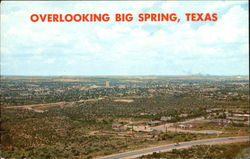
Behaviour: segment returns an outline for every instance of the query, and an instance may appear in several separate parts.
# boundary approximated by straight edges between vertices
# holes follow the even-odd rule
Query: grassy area
[[[195,130],[215,130],[224,132],[219,136],[244,136],[248,135],[248,126],[246,125],[240,126],[236,126],[232,124],[220,124],[212,122],[202,121],[198,121],[200,122],[195,122],[191,123],[195,125],[196,126],[192,129]]]

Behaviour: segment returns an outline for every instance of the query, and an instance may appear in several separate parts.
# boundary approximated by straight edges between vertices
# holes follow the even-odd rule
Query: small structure
[[[112,124],[112,128],[115,129],[113,128],[118,128],[122,126],[122,124]]]
[[[99,88],[101,86],[94,85],[92,85],[88,88]]]
[[[119,85],[116,87],[121,88],[126,88],[126,85]]]
[[[221,108],[210,108],[212,109],[207,109],[206,111],[207,113],[216,112],[221,110]]]
[[[183,129],[188,129],[193,128],[193,125],[191,124],[181,124],[177,126]]]
[[[106,81],[105,83],[105,87],[108,88],[110,87],[109,81]]]
[[[179,117],[187,117],[189,115],[187,114],[180,114]]]
[[[140,132],[151,132],[154,130],[152,129],[148,126],[140,125],[142,126],[133,126],[133,131]]]
[[[170,116],[168,117],[162,116],[160,120],[164,122],[171,120],[173,118]]]
[[[163,122],[159,121],[152,121],[148,122],[148,125],[152,126],[156,126],[161,124]]]
[[[126,131],[128,128],[126,125],[118,124],[112,124],[112,129],[116,131]]]

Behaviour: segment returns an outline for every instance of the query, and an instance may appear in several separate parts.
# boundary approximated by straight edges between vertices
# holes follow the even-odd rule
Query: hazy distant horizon
[[[169,77],[167,76],[172,77],[180,77],[178,76],[183,77],[187,76],[202,77],[249,77],[249,75],[210,75],[194,74],[192,75],[0,75],[0,76],[5,77],[3,76],[10,77],[120,77],[118,76],[125,77],[138,77],[136,76],[141,77],[166,77],[164,76]]]

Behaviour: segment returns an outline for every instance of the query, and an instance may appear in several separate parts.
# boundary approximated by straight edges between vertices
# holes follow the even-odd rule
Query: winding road
[[[98,158],[100,159],[129,159],[138,157],[144,155],[151,154],[154,152],[162,152],[169,151],[173,149],[187,148],[195,145],[210,144],[210,145],[217,144],[229,143],[242,142],[249,141],[249,136],[241,136],[237,137],[232,137],[216,138],[201,140],[190,141],[188,142],[184,142],[177,144],[172,144],[164,145],[148,148],[143,149],[139,150],[132,151],[116,154],[111,155],[102,157]]]

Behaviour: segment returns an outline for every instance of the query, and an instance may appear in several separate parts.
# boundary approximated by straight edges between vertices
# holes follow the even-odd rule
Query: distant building
[[[109,81],[106,81],[105,83],[105,87],[108,88],[110,87]]]
[[[159,121],[152,121],[148,122],[148,125],[152,126],[156,126],[161,124],[163,122]]]
[[[181,128],[183,129],[186,129],[193,128],[193,125],[191,124],[181,124],[177,126]]]
[[[88,88],[99,88],[101,86],[94,85],[92,85]]]
[[[121,88],[126,88],[126,85],[119,85],[116,87]]]
[[[213,108],[211,109],[207,109],[206,112],[209,113],[219,111],[222,109],[220,108]]]
[[[171,120],[173,118],[171,116],[169,117],[162,116],[160,120],[162,121],[166,121],[164,122]]]
[[[189,115],[187,114],[181,114],[177,116],[181,117],[187,117]]]
[[[122,126],[122,124],[112,124],[112,128],[118,128]]]

